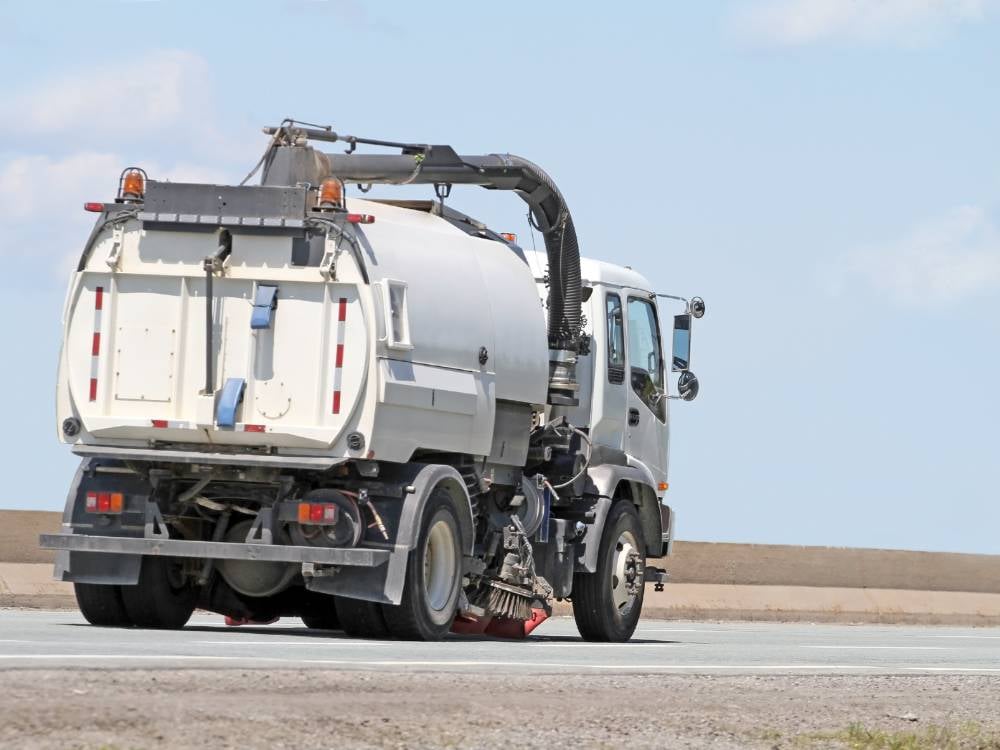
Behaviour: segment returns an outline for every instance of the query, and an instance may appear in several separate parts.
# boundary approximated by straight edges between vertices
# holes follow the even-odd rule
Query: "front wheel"
[[[423,510],[418,544],[409,554],[404,590],[400,606],[382,605],[385,622],[390,632],[397,638],[428,641],[441,640],[449,631],[457,609],[462,575],[462,554],[460,530],[455,505],[450,495],[441,488],[433,492]]]
[[[637,511],[629,500],[619,500],[610,508],[601,538],[595,573],[576,573],[573,580],[572,595],[574,618],[581,636],[587,641],[616,642],[628,641],[634,632],[641,613],[644,592],[645,544]]]

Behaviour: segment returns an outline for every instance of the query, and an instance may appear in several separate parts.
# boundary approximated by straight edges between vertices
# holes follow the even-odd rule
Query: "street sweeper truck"
[[[371,140],[289,120],[265,130],[270,142],[255,171],[238,186],[165,182],[134,167],[121,172],[115,198],[84,205],[97,216],[69,285],[56,393],[58,433],[82,461],[70,488],[60,533],[42,536],[42,547],[57,550],[57,577],[73,583],[80,609],[90,624],[115,627],[180,628],[196,607],[246,622],[296,615],[310,628],[339,629],[353,636],[435,640],[452,631],[523,637],[547,616],[556,600],[570,601],[581,636],[594,641],[628,641],[640,616],[646,584],[662,588],[667,572],[646,562],[670,554],[675,519],[666,499],[670,400],[695,398],[699,383],[690,370],[691,321],[705,313],[702,299],[659,294],[645,277],[627,267],[582,258],[570,210],[552,179],[534,163],[510,154],[461,155],[448,146]],[[533,252],[449,205],[454,184],[512,191],[527,203],[531,224],[544,240],[544,252]],[[376,197],[385,185],[424,186],[425,198]],[[665,351],[662,300],[671,307],[670,349]]]

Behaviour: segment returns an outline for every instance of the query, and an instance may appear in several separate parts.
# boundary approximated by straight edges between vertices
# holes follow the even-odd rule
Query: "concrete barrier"
[[[900,589],[905,590],[1000,593],[1000,555],[967,554],[873,549],[691,542],[677,541],[667,566],[673,582],[683,583]]]
[[[647,589],[644,611],[647,616],[674,619],[729,619],[989,625],[1000,625],[1000,556],[865,549],[689,542],[676,542],[673,556],[660,563],[671,572],[671,582],[663,593]],[[71,585],[51,580],[53,553],[37,548],[38,534],[58,531],[61,517],[59,513],[32,511],[0,511],[0,606],[51,608],[75,606]],[[568,605],[558,605],[557,613],[569,613]]]
[[[61,514],[47,511],[9,510],[0,510],[0,563],[50,563],[54,561],[54,553],[38,547],[38,536],[43,533],[55,533],[59,531],[61,522]]]

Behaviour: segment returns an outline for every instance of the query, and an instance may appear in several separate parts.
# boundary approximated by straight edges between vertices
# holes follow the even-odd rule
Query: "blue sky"
[[[749,0],[739,3],[368,3],[347,0],[213,4],[165,1],[0,5],[0,249],[6,272],[1,276],[9,360],[0,373],[8,428],[0,436],[6,470],[0,507],[60,509],[76,461],[55,437],[53,393],[66,276],[92,221],[80,204],[111,196],[121,167],[140,163],[156,178],[239,180],[265,145],[259,128],[291,115],[359,135],[452,144],[463,152],[510,151],[537,161],[554,176],[571,205],[585,254],[641,269],[663,292],[703,295],[709,310],[694,332],[693,365],[703,385],[698,401],[673,406],[670,502],[679,510],[679,537],[691,539],[1000,552],[1000,393],[1000,7],[989,0]],[[528,236],[521,202],[513,197],[466,187],[450,201],[501,230]]]

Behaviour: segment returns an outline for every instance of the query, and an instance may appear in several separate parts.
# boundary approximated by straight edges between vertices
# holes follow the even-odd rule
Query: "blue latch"
[[[277,294],[278,288],[274,286],[258,285],[256,290],[251,319],[251,328],[257,330],[270,328],[272,324],[274,311],[277,303]]]
[[[219,394],[216,409],[216,424],[220,427],[234,427],[236,420],[236,411],[242,399],[246,381],[242,378],[228,378]]]

